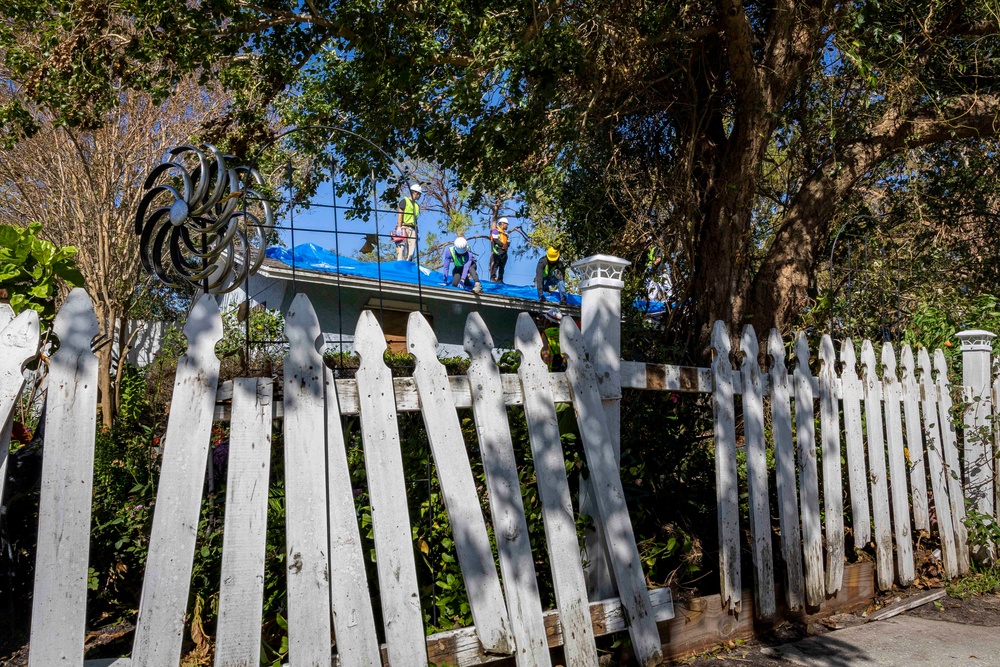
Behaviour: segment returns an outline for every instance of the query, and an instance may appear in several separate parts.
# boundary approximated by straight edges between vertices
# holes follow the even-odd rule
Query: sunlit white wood
[[[326,424],[329,536],[329,552],[334,574],[330,589],[337,655],[342,667],[381,667],[382,662],[359,528],[358,519],[335,381],[331,368],[324,371],[326,398]]]
[[[14,410],[24,384],[23,365],[37,354],[39,342],[39,325],[37,313],[32,310],[26,310],[15,321],[11,307],[7,304],[0,304],[0,503],[2,503],[4,487],[7,475],[8,456],[13,422]]]
[[[541,606],[517,469],[506,410],[503,401],[499,371],[492,357],[493,341],[480,315],[473,311],[468,317],[464,335],[464,348],[471,358],[468,374],[473,398],[473,410],[489,496],[489,502],[512,631],[516,645],[516,662],[521,667],[551,664],[549,655]]]
[[[384,335],[373,313],[366,310],[361,313],[355,334],[354,347],[361,360],[356,373],[365,458],[365,465],[370,497],[381,601],[389,662],[393,665],[426,665],[427,658],[414,555],[391,374],[384,361],[386,346]]]
[[[826,536],[826,595],[833,595],[842,588],[844,565],[844,527],[839,408],[836,392],[836,358],[832,338],[828,335],[822,335],[820,345],[821,368],[819,378],[823,480],[823,501]]]
[[[164,439],[162,463],[132,656],[134,667],[176,667],[180,661],[182,639],[209,447],[220,361],[215,354],[215,345],[222,336],[222,324],[215,296],[203,295],[191,310],[184,331],[188,344],[186,354],[178,361],[170,415]]]
[[[849,338],[842,343],[841,349],[843,402],[845,445],[852,512],[854,548],[858,549],[866,547],[871,540],[871,516],[869,498],[867,470],[865,459],[861,405],[864,390],[856,368],[856,355],[853,342]]]
[[[755,609],[759,617],[770,618],[776,613],[774,593],[774,573],[765,440],[761,374],[758,363],[759,347],[753,325],[746,325],[742,331],[741,348],[744,356],[741,371],[744,390],[742,397],[743,404],[750,514],[750,520],[753,560],[755,571]]]
[[[233,420],[230,431],[226,496],[218,622],[216,636],[215,667],[242,667],[259,663],[261,634],[271,440],[273,384],[270,378],[242,378],[234,381]]]
[[[597,379],[585,348],[582,336],[571,318],[564,317],[560,326],[560,341],[562,350],[569,358],[567,376],[570,381],[581,438],[604,532],[611,570],[629,621],[629,632],[637,662],[643,666],[660,664],[663,659],[661,643],[649,599],[645,578],[625,500],[624,492],[601,405]]]
[[[825,598],[825,583],[823,563],[821,526],[819,504],[819,482],[818,477],[814,417],[814,394],[810,379],[808,342],[803,331],[795,336],[795,358],[796,364],[794,372],[796,432],[800,481],[800,509],[802,520],[806,594],[807,603],[811,606],[818,606]]]
[[[785,347],[777,329],[771,329],[768,340],[768,353],[771,358],[770,370],[771,418],[773,435],[782,558],[785,564],[785,581],[786,605],[793,611],[800,609],[803,603],[804,583],[795,456],[792,439],[792,426],[788,375],[785,363]]]
[[[83,289],[77,288],[70,293],[55,318],[53,330],[60,342],[60,347],[50,360],[45,426],[45,439],[38,513],[39,517],[29,661],[29,667],[49,667],[55,665],[80,665],[83,661],[86,618],[87,581],[96,423],[98,364],[90,346],[99,329],[91,300]],[[6,367],[13,356],[21,360],[30,352],[23,347],[38,336],[37,318],[29,318],[12,324],[0,335]],[[20,347],[9,346],[10,342],[21,343]],[[15,361],[18,371],[21,361]]]
[[[739,488],[737,475],[735,435],[735,413],[733,391],[733,368],[730,359],[731,346],[728,332],[722,321],[716,321],[712,334],[712,345],[716,354],[712,366],[714,382],[712,397],[714,430],[716,473],[716,486],[719,528],[720,560],[720,591],[724,604],[731,610],[738,612],[741,606],[741,578],[739,520]]]
[[[933,359],[934,367],[937,374],[936,381],[941,441],[948,483],[948,493],[951,506],[953,523],[956,539],[956,549],[959,573],[968,574],[970,565],[969,556],[968,532],[964,522],[966,511],[964,490],[957,446],[957,438],[952,413],[953,404],[947,364],[942,350],[936,348]]]
[[[551,571],[564,642],[566,667],[590,667],[598,661],[571,499],[554,402],[547,377],[548,370],[540,355],[543,341],[529,313],[521,313],[517,320],[515,345],[521,356],[518,372],[523,390],[525,415],[540,497]]]
[[[457,412],[454,406],[446,369],[437,356],[437,337],[421,313],[413,311],[409,316],[407,328],[407,350],[416,360],[413,373],[422,407],[422,416],[440,484],[441,492],[450,521],[458,560],[468,595],[471,613],[485,651],[492,653],[512,653],[515,646],[498,575]],[[506,409],[503,405],[503,393],[499,389],[499,399],[504,423],[506,427]],[[477,393],[473,382],[473,399]],[[490,355],[489,363],[496,367]],[[496,385],[500,384],[498,370]],[[492,355],[490,347],[485,353]]]
[[[873,345],[866,339],[862,345],[862,362],[864,366],[865,400],[865,415],[867,432],[868,455],[876,554],[876,567],[878,588],[887,591],[893,584],[892,533],[889,505],[882,411],[882,385],[877,375],[876,360]]]
[[[900,410],[901,402],[901,390],[896,374],[896,358],[891,343],[885,342],[882,349],[883,384],[889,470],[891,487],[892,520],[895,536],[898,580],[904,587],[912,584],[915,575],[914,567],[906,463],[903,448],[903,434]]]
[[[958,574],[958,562],[956,540],[952,510],[950,504],[947,478],[943,458],[937,402],[937,393],[932,376],[930,358],[926,348],[919,348],[918,357],[922,398],[923,424],[927,439],[926,453],[939,535],[942,543],[942,556],[946,576],[951,579]]]
[[[930,531],[927,494],[925,461],[919,404],[920,392],[914,366],[914,359],[910,345],[903,345],[900,358],[901,374],[901,386],[906,434],[906,452],[909,466],[911,501],[914,525],[917,530]]]
[[[325,434],[325,377],[323,360],[318,348],[324,341],[315,311],[306,294],[297,294],[285,317],[285,334],[290,347],[284,361],[284,434],[287,586],[288,590],[288,629],[289,655],[294,664],[312,667],[329,665],[331,650],[330,566],[328,552]]]

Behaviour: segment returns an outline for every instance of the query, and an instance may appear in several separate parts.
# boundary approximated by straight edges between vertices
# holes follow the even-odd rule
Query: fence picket
[[[522,667],[551,665],[534,565],[510,431],[498,368],[492,356],[493,340],[480,315],[473,311],[468,317],[464,334],[464,349],[470,355],[469,377],[473,400],[473,409],[489,496],[489,502],[512,629],[516,645],[516,662]]]
[[[183,632],[208,454],[220,362],[215,353],[215,345],[222,336],[222,322],[214,295],[203,295],[191,311],[184,329],[188,344],[187,353],[178,361],[170,414],[164,439],[162,463],[131,663],[137,667],[176,667],[180,660]]]
[[[541,359],[542,339],[529,313],[521,313],[517,319],[515,345],[521,356],[518,372],[524,396],[524,409],[535,468],[554,588],[562,630],[566,667],[592,667],[598,661],[580,552],[555,407],[548,378],[548,369]]]
[[[567,375],[570,381],[580,433],[600,516],[605,530],[604,534],[613,576],[628,619],[629,631],[637,661],[642,666],[660,664],[663,659],[661,644],[629,515],[615,457],[611,447],[596,375],[588,357],[581,333],[571,318],[564,317],[560,326],[560,345],[569,360]]]
[[[823,478],[823,502],[826,525],[826,595],[833,595],[841,589],[843,581],[844,563],[844,525],[839,408],[836,390],[836,358],[832,338],[823,334],[820,345],[821,370],[819,376]]]
[[[809,366],[810,353],[804,332],[796,334],[794,351],[796,365],[794,371],[796,432],[800,481],[800,509],[802,521],[806,592],[807,603],[811,606],[818,606],[825,598],[825,585],[819,503],[819,489],[814,418],[814,397]]]
[[[848,339],[842,343],[840,356],[843,368],[841,380],[843,397],[844,427],[853,524],[852,528],[855,549],[864,548],[871,540],[871,517],[862,428],[861,403],[863,392],[862,384],[857,372],[855,349],[852,340]]]
[[[330,587],[331,601],[337,653],[341,667],[381,667],[382,663],[359,528],[357,509],[355,502],[340,411],[340,403],[333,372],[329,367],[324,370],[325,381],[328,507],[330,564],[335,564],[336,574]]]
[[[902,380],[901,384],[907,449],[910,468],[910,485],[914,526],[918,530],[930,531],[926,481],[926,468],[919,405],[920,391],[916,376],[912,351],[909,345],[904,345],[901,354]]]
[[[289,655],[296,665],[316,667],[329,664],[331,652],[331,622],[325,458],[325,441],[324,364],[317,346],[323,338],[314,308],[305,294],[297,294],[286,315],[285,335],[290,345],[284,360],[284,442]]]
[[[868,455],[876,552],[876,567],[878,587],[882,590],[888,590],[893,584],[892,533],[889,505],[882,412],[882,385],[876,373],[876,359],[871,341],[865,340],[862,345],[862,362],[864,366],[865,398],[865,413],[867,432]]]
[[[751,533],[753,562],[755,569],[755,609],[759,617],[769,618],[776,614],[771,530],[763,408],[761,372],[758,363],[759,347],[753,325],[746,325],[742,331],[741,346],[743,357],[741,372],[744,391],[742,395],[744,414]]]
[[[795,611],[802,607],[804,582],[798,502],[796,466],[792,438],[792,429],[788,375],[785,363],[785,348],[779,332],[771,328],[768,341],[768,353],[771,358],[770,371],[771,416],[776,466],[776,483],[778,499],[779,521],[782,556],[785,566],[785,582],[786,602],[790,610]]]
[[[83,661],[86,620],[87,581],[96,423],[98,367],[96,356],[91,352],[91,342],[99,330],[92,303],[84,290],[77,288],[70,293],[55,319],[53,329],[60,341],[60,349],[51,358],[45,422],[45,439],[38,513],[39,517],[29,663],[29,667],[47,667],[60,664],[80,665]],[[37,319],[28,317],[10,333],[2,332],[7,341],[23,343],[14,349],[18,372],[30,338],[38,336]]]
[[[12,308],[7,304],[0,304],[0,385],[0,504],[3,500],[14,411],[24,383],[23,365],[37,353],[39,342],[39,325],[37,312],[28,309],[15,319]]]
[[[453,400],[446,369],[437,356],[437,337],[421,313],[413,312],[409,316],[406,334],[408,351],[415,357],[416,363],[413,373],[422,407],[422,416],[440,484],[441,492],[451,524],[455,546],[476,630],[485,651],[492,653],[513,653],[514,643],[503,595],[460,424]],[[502,407],[503,417],[506,425],[506,408]],[[499,402],[503,405],[502,389]]]
[[[240,667],[254,664],[259,661],[260,651],[268,497],[271,445],[272,381],[268,378],[236,379],[233,384],[232,419],[230,432],[219,607],[216,640],[215,667]]]
[[[720,593],[724,603],[730,610],[738,612],[741,607],[741,579],[739,519],[739,491],[737,475],[735,433],[735,413],[733,387],[733,368],[730,359],[731,346],[728,332],[721,321],[717,321],[713,328],[711,344],[716,354],[712,364],[713,378],[712,396],[716,470],[716,486],[719,526],[720,562]]]
[[[936,397],[937,392],[932,378],[930,358],[926,348],[919,348],[918,361],[922,394],[923,423],[927,439],[926,452],[939,534],[941,539],[944,569],[947,577],[952,578],[958,574],[958,562],[955,531],[948,489],[948,482],[944,465]]]
[[[885,342],[882,349],[883,383],[889,470],[891,487],[892,519],[895,536],[898,580],[904,586],[909,586],[915,579],[906,464],[903,448],[903,430],[900,411],[901,401],[901,390],[896,374],[896,358],[891,343]]]
[[[935,349],[933,361],[937,376],[936,385],[937,389],[938,413],[941,435],[941,442],[948,483],[948,494],[952,510],[953,525],[956,538],[956,550],[959,574],[968,574],[970,565],[969,556],[968,533],[964,521],[966,515],[964,490],[962,484],[962,476],[956,442],[957,436],[951,415],[953,404],[948,376],[947,364],[942,350]]]
[[[427,657],[414,556],[391,373],[384,360],[386,345],[384,335],[373,313],[365,309],[359,318],[353,346],[361,361],[356,374],[359,390],[360,414],[364,444],[365,465],[368,482],[384,624],[389,662],[393,665],[426,665]]]

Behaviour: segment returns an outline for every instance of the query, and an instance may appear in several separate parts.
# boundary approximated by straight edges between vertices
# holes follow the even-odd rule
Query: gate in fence
[[[964,341],[966,396],[964,453],[958,451],[945,358],[941,351],[900,349],[863,342],[860,351],[844,340],[838,358],[831,338],[821,339],[815,378],[805,335],[795,337],[791,363],[780,335],[772,331],[766,345],[767,371],[759,366],[761,347],[749,326],[740,337],[741,366],[733,366],[729,332],[718,322],[713,333],[715,361],[710,369],[621,362],[618,351],[622,260],[600,256],[582,261],[582,331],[567,317],[560,327],[568,372],[550,374],[540,358],[542,343],[530,316],[521,315],[514,338],[522,360],[516,374],[501,374],[493,359],[493,339],[476,313],[468,318],[464,341],[471,363],[466,377],[449,377],[436,356],[436,336],[420,313],[410,315],[406,346],[417,362],[412,378],[393,378],[384,362],[385,340],[373,314],[362,315],[354,338],[360,365],[355,379],[336,379],[323,364],[319,324],[307,297],[298,295],[285,321],[288,344],[280,403],[269,378],[246,378],[220,387],[214,347],[223,330],[214,297],[201,297],[183,329],[189,346],[179,362],[167,430],[132,657],[87,664],[175,666],[179,663],[212,420],[226,417],[232,422],[215,665],[254,665],[259,659],[270,441],[273,419],[280,417],[284,434],[289,658],[293,666],[345,665],[483,664],[509,657],[521,666],[550,665],[549,646],[563,645],[566,665],[596,665],[595,635],[627,630],[639,664],[656,665],[665,653],[658,626],[675,615],[669,589],[648,590],[618,471],[618,409],[622,388],[710,393],[714,415],[722,599],[732,614],[742,613],[739,488],[747,484],[755,614],[766,618],[777,613],[777,579],[783,578],[784,602],[792,610],[818,605],[842,587],[846,547],[875,544],[878,587],[911,584],[914,577],[913,529],[937,534],[947,577],[967,571],[970,557],[964,518],[967,496],[985,513],[994,513],[992,398],[989,333],[971,331]],[[53,327],[61,345],[50,360],[30,654],[30,665],[83,664],[98,367],[89,346],[98,329],[88,295],[76,289],[61,307]],[[469,596],[475,626],[425,637],[401,460],[397,414],[421,411]],[[523,405],[534,461],[558,609],[542,610],[506,408]],[[378,644],[341,424],[342,415],[360,416],[385,644]],[[598,527],[582,559],[554,404],[572,402],[591,476],[580,497]],[[37,354],[38,322],[31,312],[0,322],[0,422],[9,426],[25,360]],[[456,409],[472,407],[475,419],[499,564],[497,571]],[[776,559],[768,489],[776,484],[780,540]],[[745,451],[745,480],[738,474],[737,449]],[[737,442],[737,408],[742,408],[743,438]]]

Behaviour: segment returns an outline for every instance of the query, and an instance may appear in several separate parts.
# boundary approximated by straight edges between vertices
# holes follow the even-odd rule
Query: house
[[[516,318],[521,311],[537,312],[558,306],[558,295],[550,294],[544,307],[539,303],[535,286],[516,286],[483,281],[483,291],[478,295],[462,288],[442,284],[442,273],[407,261],[368,262],[341,256],[313,244],[303,244],[293,248],[270,247],[260,270],[248,280],[249,306],[276,309],[285,315],[296,293],[306,293],[316,310],[328,351],[351,351],[355,327],[362,310],[370,310],[378,316],[390,349],[402,352],[405,348],[406,324],[410,313],[419,310],[428,320],[438,337],[440,356],[464,356],[463,336],[467,315],[477,310],[494,336],[494,344],[499,348],[512,349]],[[247,301],[247,294],[242,287],[220,297],[220,306],[225,310],[237,307]],[[578,319],[580,315],[580,296],[570,294],[561,311]]]

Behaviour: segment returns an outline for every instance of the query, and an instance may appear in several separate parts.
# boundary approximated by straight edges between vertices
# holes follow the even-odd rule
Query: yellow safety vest
[[[402,215],[402,224],[405,226],[416,227],[420,209],[418,204],[409,197],[403,198],[404,208]]]

